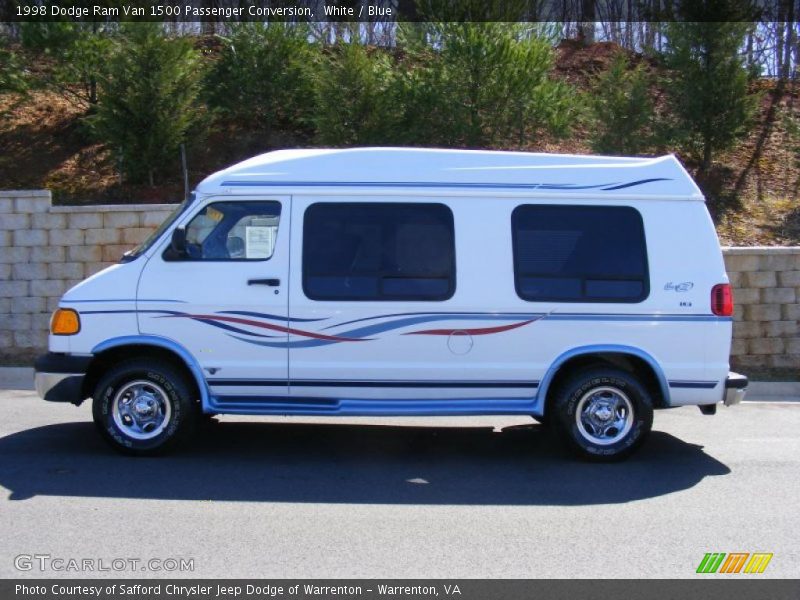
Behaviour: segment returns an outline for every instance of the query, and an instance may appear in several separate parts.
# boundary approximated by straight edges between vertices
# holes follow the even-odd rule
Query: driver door
[[[209,199],[196,210],[190,210],[178,225],[185,229],[186,249],[182,256],[170,251],[168,240],[148,262],[141,277],[137,299],[140,332],[169,338],[190,351],[202,368],[213,395],[225,399],[246,396],[285,396],[288,392],[288,291],[290,199],[286,196],[253,199],[224,197]]]

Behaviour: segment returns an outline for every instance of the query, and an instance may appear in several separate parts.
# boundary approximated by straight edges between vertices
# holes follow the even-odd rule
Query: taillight
[[[711,293],[711,310],[714,315],[721,316],[733,316],[734,306],[732,291],[730,284],[718,284],[713,287]]]

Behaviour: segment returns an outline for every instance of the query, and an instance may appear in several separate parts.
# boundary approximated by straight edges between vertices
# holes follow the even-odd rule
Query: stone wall
[[[49,316],[64,291],[82,279],[117,261],[123,253],[144,239],[173,209],[175,205],[133,205],[52,207],[49,191],[0,191],[0,359],[23,363],[46,347]],[[745,372],[753,368],[800,369],[800,248],[728,248],[724,249],[726,266],[733,285],[736,306],[732,363]]]
[[[0,191],[0,359],[6,362],[26,362],[46,348],[50,314],[56,307],[61,294],[79,281],[118,261],[122,254],[140,242],[167,217],[175,205],[160,205],[52,206],[50,192],[45,190]]]
[[[748,368],[766,368],[795,369],[800,379],[800,247],[737,247],[724,249],[725,264],[734,290],[735,315],[732,354],[732,364],[746,373]]]

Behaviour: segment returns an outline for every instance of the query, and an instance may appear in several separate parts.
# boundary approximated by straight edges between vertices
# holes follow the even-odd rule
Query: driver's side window
[[[193,217],[186,227],[186,258],[190,260],[266,260],[272,256],[277,238],[281,206],[279,202],[271,201],[227,201],[210,204]]]

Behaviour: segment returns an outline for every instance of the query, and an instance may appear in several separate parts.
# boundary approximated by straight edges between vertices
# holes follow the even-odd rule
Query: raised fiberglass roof
[[[512,152],[399,148],[278,150],[251,158],[209,176],[197,188],[200,193],[243,193],[268,190],[344,188],[404,190],[418,192],[425,189],[456,190],[471,193],[490,190],[498,192],[558,195],[624,196],[702,200],[702,193],[677,159],[672,155],[655,158],[631,158],[585,155],[570,155]]]

